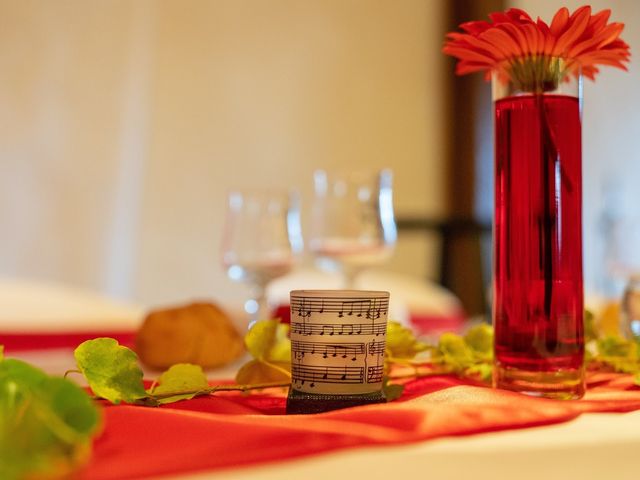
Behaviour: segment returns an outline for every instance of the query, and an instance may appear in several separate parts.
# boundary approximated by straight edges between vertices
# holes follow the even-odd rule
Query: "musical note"
[[[325,334],[325,330],[328,331],[330,336],[334,335],[334,327],[331,325],[322,325],[321,332],[320,330],[320,335],[324,335]]]
[[[298,310],[297,314],[300,318],[302,315],[302,311],[304,306],[305,300],[306,299],[302,299],[302,303],[298,305]]]
[[[291,303],[291,308],[292,312],[296,311],[298,317],[307,318],[311,317],[311,314],[315,311],[314,307],[317,303],[311,299],[308,299],[303,297],[303,298]],[[322,303],[320,307],[317,311],[321,314],[324,310],[322,305]]]
[[[374,324],[373,328],[372,329],[375,336],[384,335],[386,332],[386,323],[384,324]]]
[[[382,381],[383,369],[382,364],[377,366],[369,366],[367,370],[367,383],[378,383]]]
[[[343,335],[345,334],[352,335],[353,333],[353,324],[343,324],[342,326],[341,324],[341,329],[339,335]]]
[[[344,317],[344,312],[348,310],[347,315],[352,316],[356,312],[356,317],[362,317],[364,311],[366,307],[370,308],[371,302],[370,298],[365,300],[353,300],[343,301],[339,312],[338,313],[338,317]]]
[[[298,316],[300,316],[304,318],[307,318],[311,316],[312,309],[311,307],[312,303],[309,299],[303,298],[302,297],[302,302],[298,304]]]
[[[380,356],[384,355],[385,351],[385,341],[372,341],[368,343],[368,353],[373,356],[376,355]]]
[[[303,386],[305,382],[313,383],[336,383],[357,384],[364,383],[364,367],[352,367],[346,366],[342,367],[336,366],[326,366],[304,365],[292,364],[292,381]]]
[[[292,297],[291,302],[291,311],[296,313],[298,317],[309,318],[314,313],[324,314],[329,313],[336,313],[338,318],[349,316],[365,317],[369,319],[373,319],[380,318],[382,314],[388,312],[388,299],[384,298],[371,299],[335,297],[318,298],[308,297]]]
[[[332,330],[336,335],[384,335],[386,331],[386,323],[358,324],[351,323],[337,324],[313,323],[291,322],[291,333],[307,336],[314,335],[331,335]]]
[[[317,353],[326,359],[330,356],[334,358],[340,357],[345,359],[352,355],[354,361],[357,355],[365,355],[366,345],[363,343],[331,343],[311,342],[291,340],[291,348],[295,358],[303,359],[306,354],[314,355]]]

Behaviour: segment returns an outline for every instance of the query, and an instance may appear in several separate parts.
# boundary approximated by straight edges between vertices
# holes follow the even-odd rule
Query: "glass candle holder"
[[[389,293],[380,291],[336,290],[297,290],[291,292],[291,340],[292,382],[287,401],[287,414],[316,413],[360,405],[385,402],[385,398],[382,387]]]

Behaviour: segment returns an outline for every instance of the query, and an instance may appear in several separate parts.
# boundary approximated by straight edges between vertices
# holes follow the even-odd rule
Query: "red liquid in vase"
[[[517,382],[504,376],[505,370],[528,372],[523,376],[536,382],[536,372],[562,376],[562,372],[581,372],[584,353],[583,330],[582,230],[581,219],[581,125],[578,99],[570,96],[556,95],[526,95],[504,98],[495,102],[496,155],[495,160],[494,303],[495,348],[498,386],[519,390]],[[582,383],[582,379],[574,387],[574,396],[581,396]]]

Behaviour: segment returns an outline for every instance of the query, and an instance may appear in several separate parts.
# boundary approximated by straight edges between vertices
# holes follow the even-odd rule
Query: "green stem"
[[[150,396],[155,399],[160,399],[167,398],[179,395],[199,395],[212,394],[221,391],[239,391],[244,392],[252,390],[256,390],[269,388],[288,387],[290,386],[290,382],[269,382],[271,383],[249,384],[244,384],[216,385],[205,389],[167,392],[160,394],[155,394],[151,393]]]
[[[428,372],[422,372],[422,373],[418,371],[419,366],[416,365],[414,371],[409,373],[390,375],[387,377],[391,380],[397,380],[409,378],[421,378],[433,376],[444,375],[454,373],[454,369],[450,367],[444,367],[433,369]]]
[[[557,216],[553,197],[555,193],[555,184],[554,180],[555,170],[553,166],[559,159],[558,151],[552,137],[546,111],[544,95],[539,93],[535,95],[539,116],[539,126],[542,139],[542,159],[543,205],[543,212],[540,220],[541,224],[543,251],[544,295],[544,313],[547,319],[550,319],[553,293],[553,242]]]

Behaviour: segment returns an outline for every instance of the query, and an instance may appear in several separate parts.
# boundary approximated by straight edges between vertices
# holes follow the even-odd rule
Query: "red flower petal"
[[[591,36],[595,35],[606,26],[611,12],[608,8],[599,12],[591,17],[589,24],[584,34]]]
[[[514,42],[519,48],[521,55],[526,55],[529,53],[526,38],[522,31],[512,24],[506,23],[495,27],[503,30],[510,36],[511,36]]]
[[[557,56],[565,56],[567,48],[575,41],[578,40],[588,25],[590,17],[590,5],[579,9],[573,14],[569,20],[569,25],[565,32],[559,37],[553,50],[552,55]]]
[[[510,8],[506,13],[507,17],[511,20],[516,22],[523,23],[533,22],[529,14],[522,10],[517,8]]]
[[[555,15],[550,25],[550,29],[553,35],[557,37],[561,35],[565,28],[568,22],[569,18],[569,12],[566,7],[562,7]]]
[[[565,60],[568,75],[577,75],[581,68],[586,78],[594,78],[599,71],[596,65],[609,65],[623,69],[630,56],[628,45],[619,38],[624,26],[620,23],[608,23],[611,11],[607,9],[591,15],[591,6],[583,6],[571,13],[564,7],[558,10],[549,25],[539,18],[534,22],[525,11],[515,8],[510,9],[505,12],[496,12],[489,15],[490,21],[465,22],[460,26],[464,33],[453,32],[447,35],[443,51],[459,59],[456,71],[461,74],[484,70],[486,79],[492,71],[502,78],[507,78],[512,72],[513,61],[530,62],[526,57],[543,55],[549,57],[560,57]],[[527,67],[533,76],[537,76],[546,63],[532,63]]]
[[[495,62],[492,58],[482,54],[475,50],[458,47],[450,46],[445,46],[443,51],[448,54],[465,60],[472,61],[480,63],[484,63],[486,65],[491,65]]]
[[[550,34],[550,29],[548,25],[542,20],[541,20],[539,16],[536,23],[539,31],[545,35],[545,36]]]
[[[527,45],[527,52],[530,54],[538,54],[539,50],[537,30],[534,24],[525,24],[520,27],[526,39]],[[543,45],[540,45],[540,50],[542,50]]]
[[[462,75],[479,71],[486,70],[486,64],[477,64],[469,62],[460,62],[456,67],[455,74]]]
[[[602,40],[598,47],[603,47],[615,41],[620,35],[624,28],[624,24],[620,23],[612,23],[603,29],[599,37],[601,36]]]
[[[477,35],[491,27],[491,23],[484,21],[472,21],[470,22],[466,22],[460,25],[461,29],[473,35]]]
[[[500,50],[497,46],[490,42],[485,41],[482,37],[474,37],[470,35],[465,35],[464,38],[460,38],[460,40],[464,41],[469,47],[482,54],[488,56],[492,57],[494,61],[503,59],[506,56],[504,52]]]
[[[574,11],[571,15],[569,20],[573,22],[577,21],[578,18],[586,15],[586,16],[589,20],[591,16],[591,7],[590,5],[587,5],[580,7]]]
[[[505,59],[513,57],[517,55],[519,52],[512,47],[513,42],[510,36],[501,30],[495,28],[482,33],[479,38],[487,43],[492,45],[501,52],[500,59]]]
[[[613,23],[602,29],[600,33],[593,37],[583,41],[575,45],[568,51],[567,56],[570,57],[575,57],[595,48],[601,48],[617,39],[624,28],[624,25],[619,23]]]
[[[510,19],[505,12],[495,12],[489,14],[489,18],[491,19],[494,24],[509,23]]]

